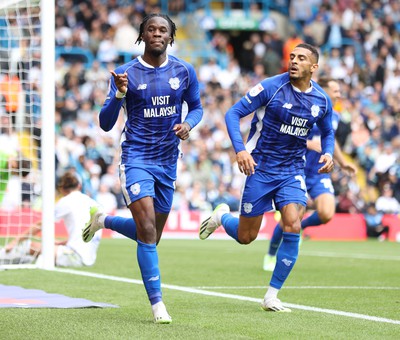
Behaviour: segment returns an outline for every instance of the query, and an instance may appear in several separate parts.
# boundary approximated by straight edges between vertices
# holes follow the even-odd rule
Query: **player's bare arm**
[[[178,136],[181,140],[185,140],[189,138],[190,131],[191,129],[190,125],[186,122],[181,123],[183,124],[176,124],[173,128],[173,129],[175,132],[176,136]]]
[[[114,79],[115,84],[119,92],[124,93],[126,93],[128,88],[128,82],[127,73],[120,74],[116,74],[115,71],[110,71]]]
[[[10,252],[13,248],[21,242],[31,237],[37,235],[40,231],[41,233],[41,220],[33,225],[21,235],[18,237],[14,239],[4,247],[6,252]]]
[[[352,164],[347,162],[344,157],[341,149],[339,145],[335,139],[334,159],[339,165],[346,173],[347,174],[351,176],[355,175],[357,172],[357,168],[356,166]]]
[[[247,176],[254,174],[257,163],[255,163],[253,157],[245,150],[238,152],[236,155],[239,171]]]
[[[326,154],[322,155],[321,156],[319,162],[320,163],[324,163],[324,165],[317,171],[320,173],[329,173],[333,171],[334,165],[333,159],[330,155]]]

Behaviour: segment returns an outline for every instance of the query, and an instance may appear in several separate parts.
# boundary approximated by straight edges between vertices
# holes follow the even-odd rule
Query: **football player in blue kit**
[[[305,174],[307,191],[315,206],[315,211],[301,222],[301,229],[303,230],[308,227],[315,226],[328,223],[334,215],[336,206],[333,186],[330,173],[318,173],[318,163],[320,156],[321,149],[320,138],[321,134],[317,126],[314,126],[308,138],[307,143]],[[264,258],[263,269],[267,271],[273,271],[276,261],[276,253],[282,239],[282,228],[278,222],[272,234],[268,251]],[[326,92],[334,105],[341,96],[340,89],[340,84],[335,80],[331,78],[319,78],[318,83]],[[339,164],[340,168],[350,175],[356,174],[357,168],[352,164],[347,162],[337,141],[335,141],[334,154],[334,160]],[[332,125],[335,132],[339,124],[340,116],[336,111],[332,112]]]
[[[283,225],[283,238],[277,254],[277,263],[268,288],[261,305],[265,311],[287,312],[291,310],[284,306],[277,296],[280,290],[295,264],[298,254],[300,226],[307,202],[307,195],[304,177],[305,155],[308,136],[315,123],[321,130],[322,154],[318,161],[319,173],[327,173],[333,171],[334,132],[332,126],[332,103],[324,91],[311,79],[313,74],[318,68],[319,55],[317,50],[309,44],[299,44],[291,51],[288,72],[264,80],[255,86],[238,102],[229,109],[225,118],[227,127],[236,155],[239,170],[247,176],[242,194],[239,219],[230,214],[227,204],[217,206],[210,217],[202,222],[199,232],[200,239],[206,239],[222,224],[227,234],[241,244],[248,244],[255,240],[260,228],[264,213],[276,209],[280,211]],[[240,119],[254,112],[249,135],[245,146],[240,130]]]
[[[137,258],[145,288],[152,307],[155,323],[170,323],[172,320],[162,299],[161,284],[158,255],[156,246],[160,239],[171,208],[177,173],[177,161],[181,154],[179,147],[180,141],[188,139],[191,129],[199,123],[203,114],[197,77],[193,65],[166,53],[167,46],[173,44],[176,28],[174,22],[165,14],[148,14],[140,25],[139,37],[136,42],[145,44],[144,54],[112,71],[108,94],[100,113],[100,127],[107,132],[115,125],[122,107],[126,115],[126,121],[121,137],[121,158],[119,168],[121,185],[127,207],[130,209],[133,219],[114,216],[107,216],[94,206],[91,212],[91,219],[81,235],[87,243],[97,231],[102,228],[109,228],[137,241]],[[183,103],[187,104],[187,116],[183,117]]]

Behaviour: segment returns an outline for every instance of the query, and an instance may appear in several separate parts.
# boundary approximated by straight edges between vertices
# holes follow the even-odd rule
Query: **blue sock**
[[[279,223],[275,226],[270,242],[268,254],[272,256],[275,256],[279,247],[279,246],[281,243],[283,231]]]
[[[224,214],[221,219],[222,226],[223,226],[227,234],[238,242],[238,232],[239,218],[235,217],[230,214]]]
[[[137,241],[138,244],[137,249],[137,258],[138,262],[141,272],[143,282],[149,299],[152,306],[153,305],[162,300],[161,285],[157,251],[156,244],[146,244],[138,240]]]
[[[271,279],[270,284],[273,288],[280,289],[285,281],[289,275],[296,261],[298,256],[300,236],[299,234],[283,232],[283,237],[282,242],[278,250],[277,255],[277,260],[275,268]]]
[[[135,241],[137,240],[136,226],[135,222],[133,218],[125,218],[117,216],[106,216],[104,223],[105,227],[105,228],[110,229],[119,233]]]
[[[317,211],[314,212],[314,213],[305,219],[301,222],[301,228],[304,229],[310,226],[318,226],[322,224],[322,222],[319,216]]]

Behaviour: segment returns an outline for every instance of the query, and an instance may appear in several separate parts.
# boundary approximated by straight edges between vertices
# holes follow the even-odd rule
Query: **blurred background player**
[[[6,150],[5,151],[5,146],[3,146],[4,149],[0,149],[0,207],[2,203],[7,190],[7,186],[12,175],[20,176],[23,178],[27,176],[30,172],[31,166],[31,162],[29,159],[23,158],[17,155],[17,153],[13,152],[12,153]]]
[[[124,108],[127,118],[122,134],[122,152],[120,166],[120,179],[125,201],[134,219],[109,216],[103,214],[95,208],[91,210],[92,220],[82,234],[84,241],[89,241],[98,229],[104,227],[109,228],[137,241],[137,258],[145,288],[152,307],[155,323],[172,323],[162,298],[159,264],[156,246],[159,242],[172,205],[177,169],[177,161],[181,154],[179,148],[180,140],[188,140],[190,130],[200,122],[203,114],[196,72],[191,64],[166,53],[167,46],[173,44],[176,30],[176,26],[166,14],[148,14],[140,25],[138,44],[143,41],[145,45],[144,54],[112,71],[112,76],[108,95],[100,113],[100,127],[106,131],[111,130],[116,122],[122,107]],[[188,112],[184,120],[184,105],[186,101]]]
[[[77,175],[71,172],[66,172],[60,179],[58,183],[58,189],[62,197],[57,202],[55,206],[55,219],[58,221],[63,220],[68,236],[67,240],[56,241],[55,246],[55,265],[61,267],[74,267],[91,266],[95,263],[98,249],[102,234],[101,230],[88,244],[83,241],[81,235],[83,229],[90,218],[90,208],[97,205],[96,201],[81,192],[81,182]],[[3,261],[15,262],[25,258],[31,258],[32,262],[41,254],[42,248],[40,242],[30,239],[41,232],[41,222],[39,222],[32,226],[22,235],[16,238],[6,245],[2,251],[2,255]]]
[[[278,261],[263,301],[261,305],[265,311],[288,312],[291,310],[283,306],[277,295],[294,266],[297,259],[300,236],[301,222],[307,202],[307,196],[304,178],[304,156],[306,152],[307,137],[315,123],[321,130],[322,155],[319,156],[317,167],[320,173],[333,171],[334,132],[332,126],[332,108],[331,101],[315,82],[311,81],[312,75],[318,68],[319,52],[310,44],[299,44],[290,52],[289,71],[274,77],[266,78],[255,86],[238,102],[229,109],[225,118],[228,130],[236,155],[239,170],[247,176],[241,200],[240,218],[231,216],[228,204],[218,205],[212,215],[202,222],[199,233],[200,239],[206,239],[222,224],[227,234],[241,244],[248,244],[256,239],[260,228],[264,213],[276,209],[280,211],[284,230],[282,245],[278,251]],[[255,112],[246,146],[244,144],[240,128],[240,119]]]
[[[313,200],[315,211],[301,222],[301,229],[303,230],[308,227],[317,226],[328,223],[334,215],[336,202],[330,173],[318,173],[319,162],[318,162],[321,155],[321,133],[318,126],[314,126],[308,138],[307,145],[305,175],[308,196]],[[273,234],[271,238],[268,252],[264,258],[263,268],[267,271],[273,271],[276,263],[276,253],[282,239],[282,228],[280,222],[275,227]],[[333,107],[341,96],[339,83],[335,80],[330,78],[320,78],[318,84],[325,90],[332,102]],[[334,157],[334,161],[346,172],[350,175],[356,174],[357,168],[352,164],[347,162],[337,141],[335,139]],[[333,110],[332,117],[332,127],[336,132],[340,118],[337,112]]]

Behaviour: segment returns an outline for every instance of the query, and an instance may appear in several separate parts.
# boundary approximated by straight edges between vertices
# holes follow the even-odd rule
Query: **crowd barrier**
[[[313,240],[348,241],[362,241],[367,239],[365,222],[363,218],[362,214],[351,214],[337,213],[329,223],[316,227],[308,227],[303,234]],[[164,230],[163,238],[170,238],[193,239],[198,237],[198,229],[202,220],[209,216],[210,213],[194,211],[172,211],[170,215]],[[40,220],[41,217],[40,212],[32,211],[28,209],[21,209],[23,210],[13,211],[0,210],[0,237],[9,237],[21,234],[31,225]],[[274,228],[279,218],[279,214],[275,213],[265,213],[260,230],[258,239],[270,239]],[[399,215],[384,215],[383,224],[389,226],[390,229],[388,237],[388,241],[393,241],[400,242],[400,219]],[[56,222],[56,237],[65,238],[67,235],[63,222]],[[215,231],[212,237],[214,239],[229,239],[222,227]],[[103,232],[103,237],[108,238],[114,238],[121,237],[118,233],[105,229]],[[116,215],[130,217],[130,212],[126,209],[114,212]]]

